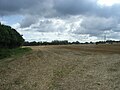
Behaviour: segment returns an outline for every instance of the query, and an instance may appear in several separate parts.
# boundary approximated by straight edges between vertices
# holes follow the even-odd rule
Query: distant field
[[[8,58],[2,61],[0,61],[0,90],[120,90],[120,44],[113,44],[109,45],[107,44],[105,45],[70,45],[64,46],[66,45],[56,46],[32,46],[30,47],[34,50],[24,55],[23,56],[17,57]]]

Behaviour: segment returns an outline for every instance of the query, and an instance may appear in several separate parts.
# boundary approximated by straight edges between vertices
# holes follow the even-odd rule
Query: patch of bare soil
[[[0,90],[120,90],[120,46],[118,45],[71,45],[67,46],[38,46],[30,47],[34,50],[31,52],[26,54],[21,57],[10,58],[2,61],[0,61]]]

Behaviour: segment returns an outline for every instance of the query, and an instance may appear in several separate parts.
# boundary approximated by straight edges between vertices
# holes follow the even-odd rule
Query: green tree
[[[20,47],[24,42],[24,40],[22,36],[14,29],[9,26],[5,25],[2,25],[0,22],[0,48],[13,48]]]

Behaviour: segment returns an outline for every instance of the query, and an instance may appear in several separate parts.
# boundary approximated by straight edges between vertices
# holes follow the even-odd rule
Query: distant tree
[[[80,44],[80,42],[78,41],[74,42],[71,43],[73,44]]]
[[[66,45],[70,43],[66,40],[61,41],[57,40],[55,40],[50,43],[53,45]]]

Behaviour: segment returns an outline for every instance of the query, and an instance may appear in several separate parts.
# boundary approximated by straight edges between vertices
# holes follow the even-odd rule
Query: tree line
[[[9,26],[5,25],[4,25],[0,23],[0,48],[16,48],[21,46],[22,44],[23,46],[24,41],[23,37],[14,29]]]
[[[65,45],[78,44],[97,44],[95,45],[102,44],[107,44],[120,43],[120,41],[109,40],[105,41],[92,42],[88,42],[80,43],[79,41],[71,42],[70,42],[67,40],[58,41],[60,40],[53,40],[55,41],[47,42],[37,42],[35,41],[31,42],[25,41],[23,45],[26,46],[33,46],[46,45]]]
[[[78,41],[74,42],[70,42],[67,40],[58,41],[60,40],[53,40],[55,41],[47,42],[37,42],[35,41],[31,42],[27,42],[29,41],[24,42],[24,46],[31,46],[44,45],[62,45],[75,44],[80,44],[80,42]]]
[[[120,41],[110,40],[106,40],[108,41],[100,41],[96,42],[96,45],[101,44],[109,44],[120,43]]]

